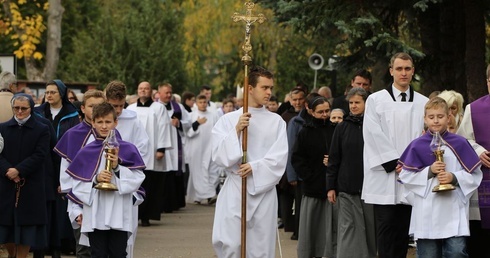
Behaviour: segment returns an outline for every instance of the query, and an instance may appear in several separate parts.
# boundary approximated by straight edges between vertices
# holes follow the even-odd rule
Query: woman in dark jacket
[[[80,122],[79,114],[76,107],[69,101],[67,91],[68,90],[65,84],[60,80],[57,79],[47,83],[46,88],[45,96],[46,102],[35,108],[35,112],[41,116],[49,120],[52,124],[56,134],[57,139],[59,140],[67,130],[76,125]],[[55,109],[58,113],[52,116]]]
[[[3,174],[0,178],[0,228],[0,244],[4,243],[10,257],[27,257],[30,246],[46,246],[46,233],[45,229],[46,221],[45,173],[43,165],[49,151],[50,137],[49,128],[38,121],[33,115],[34,102],[28,94],[15,94],[11,102],[15,117],[4,123],[0,124],[0,133],[4,137],[5,145],[0,157],[0,170]]]
[[[370,258],[376,258],[376,241],[373,206],[370,204],[365,204],[361,197],[364,173],[363,168],[363,136],[362,127],[365,104],[368,94],[363,88],[353,88],[348,93],[346,99],[348,100],[350,112],[336,128],[333,137],[330,152],[327,170],[327,181],[328,199],[330,203],[334,204],[338,202],[338,219],[337,258],[349,257]]]
[[[298,135],[292,151],[291,162],[297,174],[303,181],[303,197],[301,202],[298,243],[298,258],[324,257],[335,257],[336,251],[336,208],[327,201],[326,176],[326,162],[333,133],[334,127],[330,125],[329,117],[330,107],[328,100],[323,97],[317,97],[309,101],[308,105],[311,109],[312,118],[305,125]]]

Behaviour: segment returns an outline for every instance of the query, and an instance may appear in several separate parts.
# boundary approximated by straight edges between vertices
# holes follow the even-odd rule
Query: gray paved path
[[[162,214],[162,221],[151,221],[152,225],[149,227],[139,227],[138,230],[134,256],[136,258],[142,257],[181,258],[193,257],[206,258],[216,257],[211,242],[211,237],[214,212],[214,206],[187,204],[187,206],[181,210],[170,214]],[[282,230],[279,230],[282,254],[284,258],[291,258],[296,257],[296,247],[297,241],[290,240],[291,233],[286,233]],[[280,257],[278,248],[276,243],[276,257]]]

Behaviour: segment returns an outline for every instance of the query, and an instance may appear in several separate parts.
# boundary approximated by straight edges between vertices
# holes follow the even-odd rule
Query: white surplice
[[[286,124],[280,116],[263,108],[248,108],[251,115],[248,131],[247,162],[252,166],[252,174],[247,177],[247,257],[275,257],[275,245],[277,225],[277,202],[276,185],[284,173],[287,161],[288,145],[286,133]],[[236,124],[244,109],[228,113],[221,117],[213,129],[212,138],[212,160],[219,166],[224,167],[227,175],[226,181],[219,193],[216,205],[212,239],[213,245],[218,258],[227,257],[239,257],[240,253],[241,233],[241,191],[242,179],[237,173],[243,154],[241,140],[236,131]]]
[[[145,177],[144,173],[140,170],[136,169],[130,169],[120,165],[119,178],[114,175],[110,181],[117,186],[118,191],[104,191],[95,189],[93,186],[96,177],[94,175],[94,182],[85,182],[74,179],[72,192],[83,204],[82,212],[83,216],[81,231],[85,238],[80,240],[80,244],[87,244],[87,233],[92,232],[96,229],[101,230],[108,230],[110,229],[124,231],[128,232],[128,239],[134,230],[133,207],[133,193],[137,191],[141,185]],[[101,171],[105,169],[105,158],[103,154],[97,171]]]
[[[420,136],[424,129],[424,107],[428,100],[428,98],[414,91],[413,102],[395,102],[387,90],[381,90],[372,94],[367,98],[363,123],[364,151],[364,178],[361,198],[367,203],[374,204],[398,204],[403,202],[402,190],[403,186],[397,181],[397,175],[394,171],[388,174],[382,166],[382,164],[399,158],[411,141]]]
[[[180,126],[182,127],[182,131],[179,130],[174,126],[171,123],[169,127],[171,138],[171,145],[174,147],[165,151],[164,163],[164,167],[165,167],[164,171],[178,171],[178,162],[179,158],[178,147],[178,141],[177,137],[181,136],[182,142],[182,155],[183,155],[182,159],[183,165],[185,158],[184,148],[185,142],[185,133],[190,126],[191,122],[190,115],[184,107],[184,106],[178,103],[182,114],[180,122]],[[174,108],[171,104],[171,109],[166,111],[170,122],[174,112]],[[165,108],[165,103],[159,102]],[[182,170],[185,170],[185,166],[183,166]]]
[[[131,143],[136,146],[138,150],[144,161],[149,159],[150,152],[149,151],[149,137],[140,121],[139,121],[137,117],[137,113],[131,110],[123,109],[121,113],[118,117],[118,124],[116,128],[119,132],[123,140]],[[133,222],[133,228],[132,233],[128,240],[127,251],[127,258],[132,258],[135,240],[138,227],[138,205],[145,199],[135,192],[133,195],[139,202],[135,203],[132,210]]]
[[[144,161],[148,160],[150,155],[149,148],[149,137],[142,124],[137,117],[137,113],[131,110],[123,109],[121,113],[118,117],[118,124],[116,128],[119,132],[123,140],[131,143],[135,145]]]
[[[199,126],[195,132],[192,127],[188,129],[186,134],[187,136],[186,147],[188,151],[188,158],[190,171],[186,197],[188,202],[201,201],[215,196],[219,178],[218,170],[212,164],[211,154],[212,150],[211,141],[212,130],[218,119],[217,113],[208,111],[204,112],[196,110],[191,113],[191,121],[194,122],[199,118],[205,117],[207,121]]]
[[[165,163],[164,159],[156,160],[155,156],[157,149],[165,148],[165,150],[172,148],[171,139],[171,126],[170,119],[165,108],[161,103],[154,102],[148,107],[141,107],[134,103],[128,106],[127,109],[137,112],[137,117],[145,129],[149,139],[149,154],[143,159],[146,166],[146,170],[160,171],[161,172],[165,171]]]
[[[415,172],[403,170],[400,174],[400,179],[403,183],[405,190],[405,195],[407,200],[412,206],[412,212],[409,232],[416,238],[429,239],[441,239],[458,236],[469,236],[469,201],[471,196],[477,189],[482,179],[482,172],[479,165],[472,173],[468,173],[461,165],[459,161],[450,148],[445,148],[444,157],[444,162],[446,165],[446,171],[452,172],[457,179],[458,184],[455,190],[442,192],[432,192],[432,189],[440,183],[435,176],[428,180],[429,166],[419,172]]]

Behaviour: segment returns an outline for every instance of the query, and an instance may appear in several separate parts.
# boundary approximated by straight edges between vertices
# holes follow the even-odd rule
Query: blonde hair
[[[427,110],[441,108],[445,110],[446,115],[449,115],[449,108],[446,102],[443,98],[439,97],[434,97],[434,98],[429,100],[426,104],[424,110],[425,113],[427,113]]]
[[[456,129],[459,128],[460,122],[461,124],[461,119],[463,115],[463,106],[464,100],[462,94],[459,93],[453,90],[445,90],[439,94],[438,97],[443,98],[446,102],[449,108],[450,107],[456,104],[457,112],[456,110],[455,120],[456,124],[455,125]]]

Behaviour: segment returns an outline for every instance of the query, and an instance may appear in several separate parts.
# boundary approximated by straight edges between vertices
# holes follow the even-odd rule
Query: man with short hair
[[[291,239],[296,241],[298,238],[298,232],[295,222],[295,217],[298,212],[293,213],[293,206],[296,192],[296,188],[288,182],[286,170],[278,184],[279,210],[280,214],[284,228],[284,232],[293,232]],[[296,86],[289,92],[290,98],[291,107],[282,114],[280,115],[286,123],[286,128],[288,127],[290,120],[294,117],[296,117],[305,106],[306,97],[307,93],[305,87]]]
[[[211,102],[212,91],[211,87],[207,85],[202,85],[199,94],[202,95],[206,96],[208,103],[208,110],[212,112],[216,111],[217,109],[217,105],[212,100]],[[197,108],[196,104],[195,106],[194,104],[194,108]]]
[[[318,89],[318,94],[324,97],[328,100],[330,104],[332,104],[334,99],[332,95],[332,91],[331,91],[330,87],[326,86],[323,86]]]
[[[5,122],[9,120],[13,117],[13,113],[10,102],[14,94],[17,90],[17,81],[16,76],[12,73],[7,71],[3,71],[5,72],[0,73],[0,123]]]
[[[173,148],[165,150],[165,154],[164,183],[164,197],[162,205],[162,210],[167,213],[170,213],[180,208],[185,207],[185,197],[186,193],[184,176],[185,168],[184,147],[185,143],[185,133],[190,126],[191,122],[190,114],[185,109],[183,105],[177,102],[172,100],[173,91],[171,83],[165,83],[158,86],[159,97],[158,102],[163,104],[165,110],[171,123],[170,129],[171,141]],[[185,172],[185,178],[188,179],[188,174]]]
[[[138,86],[138,97],[137,102],[130,105],[126,109],[136,111],[138,120],[142,123],[149,137],[149,159],[145,162],[146,168],[144,171],[146,178],[141,186],[146,190],[147,194],[145,201],[139,207],[139,218],[142,226],[150,226],[149,220],[160,220],[161,206],[164,196],[164,188],[165,154],[166,149],[172,148],[170,130],[171,123],[166,110],[162,104],[153,101],[152,96],[152,90],[149,82],[143,81]]]
[[[277,225],[277,198],[275,188],[285,170],[287,159],[288,147],[286,133],[286,123],[276,114],[269,111],[265,108],[271,95],[274,84],[272,73],[261,67],[253,67],[249,73],[249,84],[244,89],[244,94],[249,94],[249,109],[245,114],[242,109],[228,113],[221,117],[212,130],[212,158],[219,166],[224,167],[227,175],[226,180],[218,196],[214,221],[212,243],[218,257],[237,257],[240,252],[241,243],[240,239],[241,221],[240,211],[242,177],[247,179],[247,219],[247,239],[246,252],[248,257],[275,257],[275,248]],[[247,161],[242,164],[242,131],[248,127],[248,138]]]
[[[365,89],[367,91],[368,95],[371,94],[370,89],[371,91],[372,78],[371,73],[365,69],[360,69],[362,70],[357,70],[352,77],[350,85],[346,87],[344,94],[335,98],[332,104],[332,109],[340,108],[343,109],[345,114],[349,114],[350,110],[349,109],[349,104],[345,97],[350,90],[352,88],[361,87]]]
[[[411,56],[406,53],[397,53],[391,58],[389,70],[394,82],[385,89],[372,94],[367,98],[363,123],[364,154],[364,178],[361,198],[367,203],[374,204],[376,225],[378,254],[380,258],[406,258],[408,246],[411,209],[404,197],[404,186],[399,182],[398,175],[402,167],[396,163],[410,142],[422,134],[424,127],[424,109],[428,98],[414,91],[410,83],[414,75],[415,68]]]
[[[150,159],[149,144],[149,137],[143,126],[137,117],[137,113],[133,111],[124,108],[126,105],[126,86],[122,81],[114,80],[109,82],[104,90],[107,102],[113,106],[116,112],[118,122],[116,128],[123,140],[131,143],[136,146],[145,164]],[[134,244],[136,236],[138,225],[138,204],[143,201],[143,197],[137,193],[134,193],[135,197],[138,201],[133,206],[132,212],[134,221],[132,234],[129,238],[127,248],[127,258],[133,257]]]

